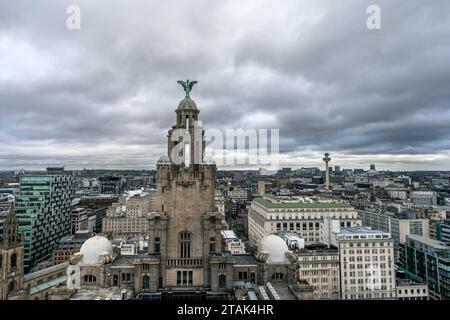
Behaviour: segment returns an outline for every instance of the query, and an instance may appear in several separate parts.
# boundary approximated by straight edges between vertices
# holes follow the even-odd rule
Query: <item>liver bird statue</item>
[[[187,81],[180,81],[182,80],[177,81],[183,88],[186,94],[186,97],[189,97],[189,94],[192,89],[194,85],[198,83],[198,81],[189,81],[189,79],[185,80]]]

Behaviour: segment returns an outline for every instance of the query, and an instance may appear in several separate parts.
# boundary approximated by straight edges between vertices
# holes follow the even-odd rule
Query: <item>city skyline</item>
[[[321,159],[326,151],[332,155],[331,167],[368,169],[373,162],[379,170],[402,171],[425,170],[450,170],[449,92],[450,78],[444,67],[450,56],[450,48],[444,41],[450,34],[450,27],[446,22],[450,6],[446,1],[425,2],[417,0],[405,4],[400,1],[376,1],[381,10],[382,30],[369,30],[366,25],[368,1],[319,2],[293,1],[282,8],[275,1],[215,4],[204,1],[195,1],[184,4],[169,2],[155,6],[151,2],[137,1],[130,5],[127,1],[101,2],[76,1],[81,11],[81,29],[69,30],[66,25],[68,1],[30,3],[22,1],[0,4],[0,50],[4,53],[0,59],[0,170],[43,169],[48,166],[63,165],[68,169],[96,168],[152,169],[165,149],[167,126],[178,103],[185,95],[175,80],[190,78],[200,81],[192,90],[192,97],[199,106],[205,127],[223,130],[229,128],[278,128],[280,132],[280,167],[323,166]]]

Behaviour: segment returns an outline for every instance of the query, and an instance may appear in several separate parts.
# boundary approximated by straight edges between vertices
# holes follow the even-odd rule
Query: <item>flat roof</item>
[[[372,229],[368,227],[344,227],[340,229],[340,234],[375,234],[386,233],[386,232],[374,229]]]
[[[39,292],[53,287],[61,283],[67,282],[66,281],[66,275],[59,277],[40,284],[32,287],[30,289],[30,294],[34,294]]]
[[[437,240],[421,236],[417,235],[406,235],[407,238],[410,238],[426,244],[429,245],[433,246],[433,248],[441,249],[450,250],[450,245],[448,245],[444,242]]]
[[[276,208],[285,209],[293,208],[304,209],[319,209],[348,208],[352,208],[352,206],[346,203],[334,202],[322,202],[306,203],[298,201],[299,202],[273,202],[265,198],[261,197],[257,197],[253,200],[257,203],[267,208],[272,209],[278,209]]]
[[[41,270],[31,273],[28,274],[24,276],[24,280],[26,281],[30,281],[31,280],[59,270],[65,269],[69,266],[69,262],[63,262],[65,263],[58,264]]]

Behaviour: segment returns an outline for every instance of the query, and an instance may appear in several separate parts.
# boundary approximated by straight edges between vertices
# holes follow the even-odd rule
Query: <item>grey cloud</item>
[[[43,165],[47,163],[62,162],[74,167],[98,165],[146,167],[157,160],[157,151],[164,152],[165,134],[174,121],[174,110],[183,95],[175,80],[188,78],[200,80],[192,95],[200,108],[204,126],[211,128],[243,127],[247,126],[280,128],[281,150],[292,162],[296,162],[296,151],[332,152],[358,156],[387,155],[382,163],[397,165],[396,155],[432,155],[450,151],[449,107],[450,95],[450,74],[447,70],[450,58],[449,25],[450,3],[444,0],[376,1],[382,9],[382,30],[370,31],[366,28],[366,8],[374,1],[285,1],[282,6],[276,1],[219,2],[205,1],[58,1],[41,0],[36,2],[18,1],[0,4],[0,47],[3,39],[14,40],[7,53],[14,63],[0,59],[0,66],[16,72],[12,78],[0,78],[0,140],[10,152],[0,152],[0,169]],[[35,61],[38,71],[32,69],[21,75],[14,54],[21,43],[30,47],[30,57],[41,57],[43,61]],[[65,28],[66,6],[75,3],[82,9],[82,30],[70,31]],[[103,156],[93,152],[106,143],[114,143],[116,148]],[[44,149],[47,144],[68,151],[67,156]],[[141,151],[132,155],[119,151],[130,146],[139,146]],[[33,143],[41,147],[16,150],[11,146]],[[436,168],[449,167],[450,161],[435,160]],[[86,154],[77,156],[69,154],[74,147]]]

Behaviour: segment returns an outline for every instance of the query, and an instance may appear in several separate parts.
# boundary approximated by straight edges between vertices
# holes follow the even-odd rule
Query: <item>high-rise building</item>
[[[65,236],[71,234],[71,200],[74,190],[74,181],[71,175],[51,172],[53,173],[45,175],[25,176],[20,176],[20,189],[19,194],[16,199],[16,213],[20,223],[19,232],[23,233],[24,237],[25,254],[24,259],[26,273],[40,262],[50,259],[52,251],[57,246],[60,239]]]
[[[450,244],[450,219],[447,219],[443,221],[438,225],[439,233],[438,239],[442,241],[443,242]]]
[[[336,242],[340,252],[341,268],[340,272],[341,278],[341,299],[396,299],[396,290],[394,260],[394,242],[388,233],[364,227],[357,227],[355,228],[341,228],[339,233],[336,236]]]
[[[390,233],[394,241],[395,257],[398,262],[400,251],[400,244],[405,244],[407,235],[417,235],[427,237],[430,235],[429,228],[429,219],[412,219],[402,218],[391,215],[363,210],[358,210],[358,214],[362,221],[362,225],[368,227],[378,230]]]
[[[406,243],[402,251],[401,261],[402,265],[408,272],[413,274],[420,280],[428,284],[429,298],[435,300],[446,300],[450,299],[450,246],[443,242],[424,237],[409,234],[406,238]]]
[[[121,191],[122,187],[122,181],[120,177],[108,176],[104,176],[99,178],[100,188],[100,193],[102,194],[119,195]]]

